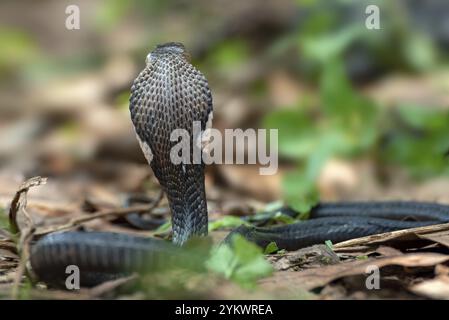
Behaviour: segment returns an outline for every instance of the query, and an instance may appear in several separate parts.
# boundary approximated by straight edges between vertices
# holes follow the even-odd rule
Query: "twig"
[[[17,299],[22,278],[26,270],[26,265],[30,256],[30,243],[34,235],[43,235],[48,233],[72,228],[85,222],[100,218],[111,217],[115,217],[125,215],[132,213],[142,213],[150,211],[158,207],[164,193],[160,192],[156,200],[150,205],[143,205],[131,207],[103,210],[93,214],[83,214],[73,218],[66,224],[41,228],[36,228],[33,220],[26,210],[27,198],[27,193],[31,187],[42,185],[46,183],[47,179],[39,177],[34,177],[21,184],[11,203],[9,214],[9,219],[11,230],[15,233],[20,232],[20,238],[17,245],[18,251],[20,254],[20,260],[17,268],[11,293],[11,299]],[[93,296],[101,294],[135,278],[132,276],[106,283],[90,293]],[[21,229],[17,220],[20,213],[26,218],[26,225]]]
[[[20,231],[20,229],[17,220],[18,212],[22,211],[25,217],[27,218],[28,222],[33,221],[25,209],[27,204],[27,199],[26,195],[30,188],[41,185],[46,184],[48,178],[43,178],[39,176],[30,178],[30,179],[22,183],[18,190],[16,192],[10,206],[9,215],[9,221],[11,230],[14,234]]]
[[[444,224],[432,225],[401,230],[394,231],[385,233],[372,235],[354,239],[347,240],[336,244],[334,244],[334,248],[340,249],[341,248],[364,245],[371,245],[376,244],[390,240],[407,236],[416,238],[417,236],[435,232],[449,230],[449,222]]]
[[[112,291],[119,287],[136,279],[137,279],[137,274],[132,274],[132,275],[112,280],[102,283],[90,289],[89,288],[87,294],[89,298],[89,299],[94,298],[100,297],[101,296],[108,292]]]
[[[26,264],[29,258],[30,252],[30,242],[33,237],[36,228],[33,220],[26,210],[27,198],[27,193],[31,187],[42,185],[46,183],[47,179],[39,177],[34,177],[22,183],[12,200],[9,215],[10,226],[13,232],[20,232],[20,238],[17,246],[20,257],[19,264],[17,268],[11,293],[11,299],[17,299],[22,278],[22,277],[26,270]],[[17,219],[20,213],[27,220],[25,225],[21,231]]]
[[[10,251],[14,253],[17,253],[17,247],[14,242],[13,242],[10,240],[0,240],[0,249],[2,249]]]
[[[149,205],[142,205],[124,208],[120,208],[103,210],[93,214],[83,214],[75,217],[71,219],[68,223],[60,225],[41,228],[38,228],[35,233],[35,235],[43,235],[52,232],[60,231],[72,228],[81,224],[85,222],[90,221],[96,219],[108,217],[109,218],[127,215],[131,213],[142,213],[146,212],[151,211],[156,208],[159,204],[162,194],[161,194],[156,201]]]
[[[13,286],[11,293],[11,299],[17,299],[22,278],[26,270],[26,265],[28,261],[30,254],[30,242],[33,237],[35,229],[34,224],[30,227],[25,229],[21,234],[20,247],[19,245],[20,251],[20,260],[17,268]]]

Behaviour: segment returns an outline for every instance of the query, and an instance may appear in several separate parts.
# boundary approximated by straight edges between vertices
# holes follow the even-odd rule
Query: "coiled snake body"
[[[132,84],[130,102],[130,112],[138,140],[149,163],[168,199],[172,215],[173,241],[176,246],[162,240],[102,232],[68,232],[51,234],[42,238],[33,246],[30,260],[33,271],[43,281],[56,284],[63,282],[66,276],[65,272],[67,265],[77,265],[81,270],[82,284],[91,285],[130,271],[138,271],[157,266],[163,260],[180,257],[183,251],[181,247],[192,235],[207,235],[208,219],[204,180],[204,164],[201,158],[195,160],[195,148],[203,148],[208,139],[195,133],[192,126],[195,120],[203,131],[212,125],[212,98],[206,78],[190,64],[184,46],[178,43],[169,43],[159,46],[147,56],[146,67]],[[449,206],[430,203],[402,202],[367,202],[363,203],[320,204],[311,211],[311,220],[284,226],[264,228],[242,226],[231,232],[227,239],[237,232],[263,247],[274,240],[278,247],[292,250],[329,240],[336,242],[367,235],[449,221]],[[170,152],[179,141],[170,136],[177,129],[182,129],[190,138],[188,157],[189,162],[173,163]],[[402,221],[408,217],[415,217],[420,221]]]

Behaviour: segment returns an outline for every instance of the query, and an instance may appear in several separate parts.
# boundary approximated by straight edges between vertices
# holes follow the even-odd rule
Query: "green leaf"
[[[248,225],[250,224],[238,217],[228,215],[214,221],[210,222],[209,223],[208,227],[209,231],[212,231],[225,228],[234,228],[239,226],[243,224]]]
[[[0,50],[0,74],[4,71],[13,68],[21,67],[25,65],[31,65],[38,55],[38,48],[34,40],[26,33],[19,30],[2,27],[0,27],[0,43],[2,43],[2,50]]]
[[[153,233],[155,235],[162,234],[170,230],[172,226],[171,220],[169,220],[157,228]]]
[[[249,50],[245,41],[239,40],[229,40],[220,43],[217,47],[213,49],[208,58],[209,64],[213,65],[218,68],[223,69],[240,66],[249,59]]]
[[[312,207],[318,202],[319,198],[317,190],[313,179],[308,179],[305,174],[301,171],[296,171],[288,174],[283,177],[282,184],[283,191],[284,197],[288,205],[293,209],[303,214],[309,212]]]
[[[254,215],[250,216],[248,216],[248,220],[246,221],[253,222],[261,221],[276,222],[280,222],[288,224],[296,222],[297,219],[290,216],[284,214],[280,211],[274,209],[272,210],[265,210]]]
[[[297,220],[288,215],[284,214],[281,212],[276,212],[272,218],[273,221],[277,222],[281,222],[285,224],[291,224],[297,222]]]
[[[353,26],[344,29],[338,32],[331,33],[327,33],[317,36],[316,34],[300,38],[304,55],[309,59],[317,61],[323,64],[327,63],[327,61],[334,59],[342,55],[345,49],[361,35],[361,30],[357,26]]]
[[[327,240],[326,239],[325,244],[329,249],[333,251],[333,244],[331,240]]]
[[[265,259],[261,248],[254,244],[248,241],[240,235],[235,235],[232,240],[232,245],[224,244],[221,245],[213,251],[210,257],[206,262],[206,267],[212,271],[221,274],[226,278],[234,281],[244,287],[252,288],[256,285],[256,281],[261,278],[270,275],[273,271],[272,266]]]
[[[228,245],[221,245],[214,251],[211,256],[206,262],[206,267],[210,270],[223,275],[226,279],[230,279],[234,271],[238,264],[238,260],[236,259],[235,255],[232,250]]]
[[[233,247],[236,258],[239,262],[239,266],[235,270],[233,277],[236,281],[244,285],[251,285],[255,284],[255,281],[272,273],[273,269],[269,262],[266,261],[262,253],[262,249],[253,243],[248,241],[241,236],[238,236],[233,238]]]
[[[264,254],[268,254],[275,253],[275,252],[279,251],[279,249],[276,243],[274,242],[270,242],[266,247],[264,250]]]
[[[277,210],[281,209],[284,204],[283,205],[283,201],[279,200],[278,201],[274,201],[269,203],[265,205],[263,211],[265,212]]]
[[[310,154],[318,143],[320,138],[317,134],[317,130],[312,126],[312,122],[300,108],[292,110],[282,110],[273,112],[267,115],[264,120],[264,127],[268,129],[278,129],[278,142],[279,154],[285,157],[294,159],[303,158]]]
[[[111,1],[103,2],[96,14],[96,22],[98,26],[101,30],[105,30],[111,28],[120,22],[120,21],[128,12],[131,7],[131,1],[115,0],[109,0]]]
[[[414,33],[407,37],[406,37],[403,49],[403,53],[405,57],[413,68],[418,71],[426,71],[432,68],[435,64],[437,56],[437,52],[434,45],[432,41],[429,37],[415,33]]]
[[[378,111],[374,103],[366,98],[361,96],[355,91],[347,78],[342,61],[338,60],[333,60],[326,63],[324,69],[320,87],[321,99],[324,111],[329,122],[325,139],[332,140],[332,145],[336,153],[343,154],[351,154],[364,151],[373,146],[376,141],[378,134]]]
[[[417,129],[436,130],[447,130],[449,127],[449,112],[445,110],[439,110],[436,108],[427,106],[419,105],[408,104],[404,104],[399,106],[398,111],[401,119],[408,125],[413,127]]]
[[[415,178],[422,178],[437,174],[449,174],[449,158],[445,155],[449,149],[449,141],[447,138],[449,135],[449,111],[426,106],[410,105],[402,105],[398,110],[399,120],[399,124],[394,126],[391,130],[384,151],[381,156],[384,161],[399,165],[406,167]]]

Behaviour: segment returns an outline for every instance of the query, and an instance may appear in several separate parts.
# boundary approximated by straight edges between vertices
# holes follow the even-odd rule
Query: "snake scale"
[[[83,232],[71,231],[46,235],[33,245],[30,260],[32,269],[39,279],[50,284],[61,284],[67,275],[64,271],[68,265],[76,265],[80,268],[82,284],[89,286],[134,271],[142,271],[162,266],[162,261],[181,259],[185,251],[181,246],[191,237],[208,235],[208,218],[205,187],[204,162],[174,164],[170,157],[170,151],[177,142],[169,138],[174,129],[183,129],[191,136],[190,159],[194,156],[194,148],[204,148],[206,141],[202,135],[195,136],[192,127],[193,121],[197,121],[203,131],[212,125],[212,96],[206,78],[190,62],[184,46],[179,43],[168,43],[158,46],[147,56],[145,68],[135,80],[131,88],[130,113],[138,141],[154,173],[167,197],[172,216],[173,244],[163,240],[106,232]],[[237,233],[263,247],[273,241],[282,249],[292,250],[330,240],[335,243],[353,238],[390,231],[445,222],[449,222],[449,206],[432,203],[408,202],[356,202],[352,203],[322,203],[313,208],[309,220],[288,225],[271,227],[250,227],[242,225],[231,232],[224,241],[228,242]],[[285,214],[291,214],[292,210],[284,207]],[[408,222],[406,218],[415,218]]]

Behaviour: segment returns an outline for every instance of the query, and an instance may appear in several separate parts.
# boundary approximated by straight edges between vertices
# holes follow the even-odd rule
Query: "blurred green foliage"
[[[235,235],[232,240],[232,245],[223,244],[216,248],[207,262],[206,265],[209,269],[222,275],[227,279],[231,279],[242,286],[248,288],[254,288],[258,279],[271,275],[273,271],[273,269],[270,263],[264,259],[262,249],[256,245],[248,241],[240,235]]]
[[[104,32],[114,27],[124,20],[133,8],[140,13],[147,17],[151,17],[159,14],[170,7],[174,5],[177,1],[169,0],[165,1],[155,0],[110,0],[108,1],[102,2],[95,14],[95,21],[98,31]]]
[[[132,0],[128,1],[118,0],[109,0],[111,1],[104,2],[97,12],[96,17],[96,21],[97,27],[101,30],[106,30],[112,27],[122,20],[126,15],[129,11],[132,5],[136,2]]]
[[[0,26],[0,43],[2,43],[2,49],[0,52],[0,78],[10,74],[14,70],[32,64],[38,53],[38,49],[35,42],[30,35],[23,31],[16,29],[8,28]]]
[[[10,230],[10,228],[8,214],[5,209],[6,208],[0,207],[0,229],[6,230]]]
[[[341,24],[337,10],[323,10],[309,15],[293,35],[284,36],[275,46],[290,44],[297,47],[306,80],[315,82],[319,89],[317,98],[305,94],[293,108],[276,110],[268,114],[264,120],[264,127],[279,129],[279,156],[297,164],[297,169],[285,175],[283,181],[284,199],[290,206],[305,214],[319,199],[316,188],[316,181],[324,163],[331,157],[358,157],[367,154],[378,154],[385,165],[393,164],[409,168],[413,175],[423,177],[433,174],[447,173],[449,166],[443,155],[449,149],[448,140],[449,120],[447,111],[440,111],[429,106],[399,106],[397,117],[393,120],[391,113],[359,93],[348,77],[346,54],[356,46],[367,48],[383,64],[407,69],[413,72],[429,71],[437,65],[438,55],[432,41],[420,33],[416,33],[399,6],[382,1],[375,1],[385,14],[382,18],[382,31],[368,31],[357,21]],[[322,1],[297,1],[300,6],[312,8]],[[339,1],[342,6],[355,4],[351,1]],[[397,121],[404,125],[398,126]]]
[[[387,138],[382,156],[384,160],[407,168],[416,178],[423,178],[434,175],[449,174],[449,160],[445,155],[449,149],[449,111],[423,106],[403,105],[398,108],[398,114],[400,121],[400,125],[393,128]]]
[[[226,41],[220,44],[209,53],[207,60],[209,60],[211,64],[216,65],[220,68],[226,68],[238,66],[244,62],[248,59],[249,55],[248,49],[246,43],[241,40],[232,40],[230,41]]]
[[[377,129],[378,113],[374,104],[367,99],[357,94],[350,84],[345,75],[341,62],[335,58],[325,64],[320,86],[320,108],[318,116],[312,112],[312,106],[304,106],[300,104],[292,109],[276,111],[268,115],[265,119],[265,127],[270,128],[277,128],[279,132],[279,155],[298,161],[300,169],[285,176],[283,185],[286,202],[295,209],[301,212],[307,212],[318,200],[315,184],[323,164],[332,156],[346,156],[360,154],[366,151],[375,144],[377,137],[379,133]]]
[[[210,237],[199,237],[190,239],[182,248],[182,253],[174,259],[161,260],[155,269],[149,269],[137,285],[139,290],[145,293],[147,298],[205,298],[201,296],[203,290],[214,290],[214,279],[229,280],[244,289],[253,290],[257,285],[257,280],[271,275],[273,271],[271,264],[264,258],[263,249],[248,241],[240,235],[236,235],[229,244],[213,245]]]
[[[436,49],[431,40],[423,35],[418,33],[414,33],[413,35],[408,35],[405,40],[403,48],[404,55],[412,68],[418,71],[425,71],[433,69],[436,65],[437,58],[438,54]]]
[[[204,60],[199,63],[202,70],[213,70],[213,73],[222,78],[228,77],[234,73],[244,64],[248,62],[250,58],[250,52],[247,43],[240,39],[229,39],[231,40],[226,40],[211,48]]]

